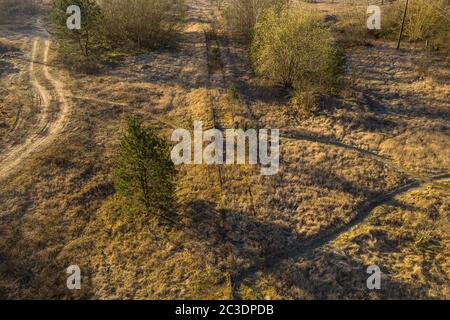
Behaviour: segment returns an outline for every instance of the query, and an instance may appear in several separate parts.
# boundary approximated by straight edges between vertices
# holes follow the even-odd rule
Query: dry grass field
[[[224,1],[185,0],[186,8],[174,47],[111,53],[112,58],[96,73],[83,73],[67,67],[58,55],[58,45],[47,32],[49,2],[31,13],[18,11],[7,17],[0,16],[0,299],[411,299],[450,299],[450,258],[450,65],[447,51],[427,48],[423,41],[403,41],[400,51],[392,38],[364,33],[365,19],[357,14],[368,7],[366,1],[293,1],[290,7],[315,8],[345,50],[340,88],[317,96],[316,108],[306,111],[293,102],[291,89],[277,85],[255,74],[246,46],[227,31],[222,13]],[[194,121],[202,121],[207,128],[280,128],[280,169],[274,176],[262,176],[256,165],[180,165],[175,180],[179,224],[173,228],[145,215],[139,217],[124,214],[124,205],[115,190],[113,171],[121,142],[130,116],[137,116],[169,141],[174,128],[192,129]],[[80,265],[83,277],[81,290],[66,289],[66,268],[71,265]],[[366,285],[368,266],[378,265],[382,272],[381,290],[369,290]]]

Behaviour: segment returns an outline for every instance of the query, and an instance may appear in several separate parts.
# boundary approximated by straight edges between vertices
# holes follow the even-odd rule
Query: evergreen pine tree
[[[175,191],[173,180],[176,173],[176,169],[170,157],[170,148],[168,143],[159,137],[154,129],[150,128],[144,128],[142,124],[137,118],[133,117],[128,122],[128,127],[127,132],[122,140],[114,174],[116,191],[138,210],[145,210],[147,214],[158,216],[173,223],[175,222],[170,216],[170,212],[173,207],[175,199]]]
[[[101,10],[95,0],[52,0],[52,9],[49,15],[49,22],[48,31],[55,39],[59,45],[59,49],[62,58],[73,66],[78,67],[77,64],[82,64],[83,69],[95,68],[95,59],[101,49],[102,43],[102,15]],[[67,25],[67,21],[70,16],[67,12],[67,8],[72,5],[76,5],[80,8],[81,14],[81,30],[69,29]]]

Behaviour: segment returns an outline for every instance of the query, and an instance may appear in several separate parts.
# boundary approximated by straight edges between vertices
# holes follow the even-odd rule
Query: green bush
[[[257,74],[278,84],[297,90],[307,91],[313,88],[327,91],[337,83],[342,65],[342,54],[335,44],[330,30],[324,25],[322,16],[315,11],[305,9],[299,10],[284,9],[279,13],[270,8],[256,24],[250,54],[255,70]]]
[[[170,149],[168,143],[164,140],[160,138],[155,130],[151,128],[144,128],[141,122],[136,118],[131,118],[128,123],[128,128],[126,134],[121,143],[120,150],[114,172],[114,184],[117,192],[129,205],[129,212],[134,212],[158,217],[170,222],[174,222],[169,213],[173,207],[175,196],[175,188],[173,182],[176,170],[170,156]]]

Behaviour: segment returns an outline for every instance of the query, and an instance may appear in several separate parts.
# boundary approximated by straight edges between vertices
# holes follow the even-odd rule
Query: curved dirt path
[[[38,97],[38,101],[40,108],[40,112],[35,126],[30,133],[28,138],[24,143],[11,147],[2,155],[0,155],[0,181],[5,179],[17,171],[22,163],[34,153],[41,150],[50,144],[64,128],[67,121],[67,116],[70,109],[70,105],[67,99],[67,94],[62,83],[51,75],[47,64],[50,47],[50,40],[43,40],[40,38],[36,38],[33,43],[33,47],[31,57],[32,61],[29,69],[32,86]],[[43,75],[53,88],[54,97],[40,81],[36,70],[38,65],[42,66]],[[43,61],[38,63],[36,60],[39,54],[39,49],[41,41],[44,41],[43,56]],[[51,103],[55,99],[59,105],[59,110],[55,115],[50,111]]]
[[[276,253],[268,257],[262,265],[251,267],[241,272],[234,278],[236,288],[239,288],[245,279],[254,275],[258,272],[273,268],[283,261],[292,258],[309,257],[318,249],[330,243],[353,228],[364,222],[374,209],[391,201],[397,196],[421,187],[428,183],[437,183],[440,181],[450,179],[450,174],[444,174],[428,179],[428,181],[414,181],[408,184],[396,188],[377,197],[362,203],[355,209],[356,213],[355,217],[347,224],[339,228],[333,230],[314,238],[293,246],[281,252]]]

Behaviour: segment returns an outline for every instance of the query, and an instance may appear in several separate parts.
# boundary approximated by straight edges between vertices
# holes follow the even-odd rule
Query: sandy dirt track
[[[52,76],[47,65],[51,42],[41,38],[35,38],[33,42],[33,47],[31,55],[30,72],[31,83],[36,95],[36,100],[39,105],[40,112],[35,125],[31,130],[28,138],[24,143],[6,148],[5,152],[0,156],[0,180],[4,180],[19,169],[22,163],[34,153],[40,151],[54,141],[58,134],[62,132],[66,124],[71,105],[67,99],[67,94],[61,81]],[[46,81],[50,84],[52,88],[46,88],[42,81],[38,72],[38,68],[42,68],[42,73]],[[57,101],[59,109],[57,113],[53,114],[51,110],[51,105],[53,101]],[[43,62],[37,61],[38,57],[43,51]]]

